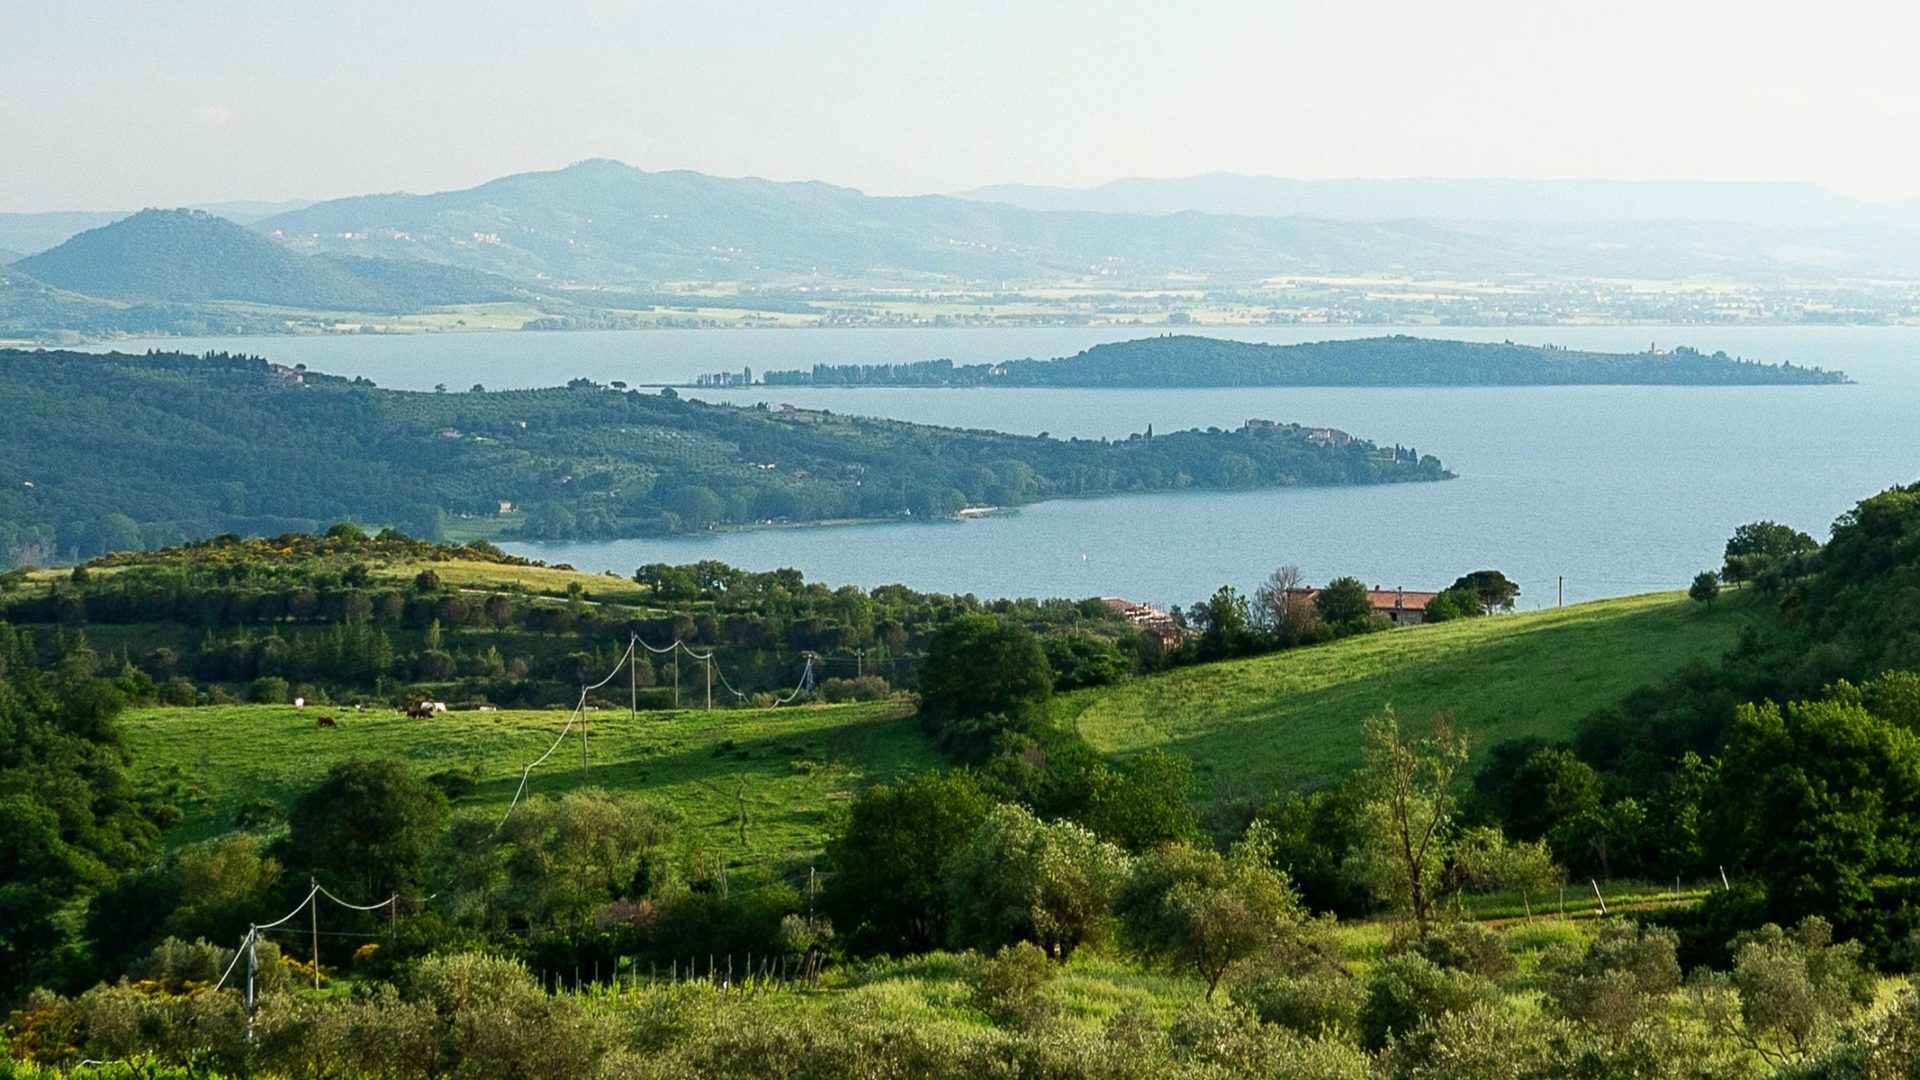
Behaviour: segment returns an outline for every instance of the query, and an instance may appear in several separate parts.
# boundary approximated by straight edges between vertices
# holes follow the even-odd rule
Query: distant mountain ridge
[[[1239,283],[1281,276],[1416,273],[1678,279],[1702,275],[1749,280],[1920,275],[1920,229],[1849,221],[1849,201],[1809,185],[1755,185],[1762,202],[1782,192],[1808,205],[1770,225],[1697,220],[1731,199],[1721,185],[1641,185],[1595,182],[1623,215],[1627,195],[1682,220],[1578,220],[1601,201],[1561,182],[1489,181],[1356,182],[1369,191],[1404,192],[1406,183],[1431,185],[1434,197],[1418,205],[1402,197],[1315,204],[1324,216],[1273,216],[1287,206],[1236,195],[1191,203],[1236,214],[1160,208],[1169,204],[1134,198],[1077,206],[1085,192],[1028,207],[946,196],[872,196],[829,184],[722,178],[688,171],[648,172],[613,161],[591,160],[553,171],[518,174],[460,191],[362,196],[325,202],[263,220],[256,227],[300,250],[443,262],[529,281],[644,289],[679,281],[862,280],[893,286],[959,282],[976,287],[1078,278],[1137,284],[1184,277]],[[1269,184],[1259,178],[1203,178],[1233,187]],[[1552,222],[1528,219],[1553,207],[1573,217]],[[1273,181],[1287,190],[1322,191],[1310,182]],[[1474,207],[1508,207],[1506,218],[1466,212]]]
[[[1041,213],[941,196],[876,197],[824,183],[720,178],[689,171],[647,172],[613,161],[591,160],[556,170],[505,177],[474,188],[426,195],[388,194],[334,200],[266,219],[255,226],[301,250],[442,261],[524,279],[635,284],[684,279],[752,280],[799,275],[912,282],[1128,274],[1154,277],[1187,270],[1234,274],[1339,271],[1430,261],[1441,251],[1465,253],[1462,260],[1486,265],[1504,254],[1504,243],[1416,223],[1360,223],[1188,216],[1176,218],[1075,213]]]
[[[1443,221],[1560,222],[1659,222],[1734,223],[1782,227],[1862,225],[1920,226],[1920,200],[1874,203],[1853,199],[1808,182],[1651,181],[1410,178],[1306,180],[1227,173],[1212,173],[1176,178],[1121,178],[1086,189],[1024,184],[994,185],[956,193],[954,197],[1005,204],[1032,210],[1149,214],[1188,212],[1256,216],[1301,216],[1340,220],[1421,219]]]
[[[1092,192],[1045,195],[1059,203],[1105,199],[1121,210],[1036,209],[948,196],[873,196],[830,184],[645,171],[614,161],[588,160],[557,170],[517,174],[459,191],[338,198],[271,215],[250,229],[203,211],[146,211],[82,230],[53,247],[7,264],[25,279],[0,284],[0,333],[44,342],[125,333],[320,332],[391,327],[389,319],[458,305],[516,301],[525,306],[484,313],[493,325],[531,329],[713,323],[698,307],[739,307],[750,325],[774,321],[773,311],[824,322],[922,319],[925,291],[964,291],[963,319],[990,324],[1009,317],[998,296],[1071,283],[1087,286],[1057,317],[1086,321],[1187,317],[1187,295],[1201,314],[1254,301],[1236,317],[1358,316],[1393,322],[1512,318],[1495,291],[1518,280],[1534,312],[1563,310],[1553,292],[1572,280],[1730,283],[1789,294],[1741,309],[1822,318],[1885,317],[1906,301],[1859,300],[1860,288],[1898,290],[1920,280],[1920,228],[1844,221],[1866,206],[1809,185],[1620,184],[1612,182],[1470,181],[1299,182],[1225,176],[1115,183]],[[1676,214],[1676,220],[1529,220],[1529,215],[1590,212]],[[1309,207],[1327,216],[1154,211],[1182,200],[1215,208],[1272,211]],[[1376,301],[1355,278],[1396,278],[1414,285]],[[1660,307],[1719,319],[1716,299],[1685,300]],[[1788,223],[1740,224],[1696,219],[1724,213],[1775,216]],[[87,215],[26,215],[55,230],[82,224]],[[1632,299],[1607,301],[1620,317],[1645,317]],[[1507,215],[1469,219],[1422,217],[1477,209]],[[0,214],[0,246],[32,250],[7,241],[8,216]],[[407,329],[441,329],[438,314]],[[1903,203],[1872,209],[1897,218]]]
[[[226,219],[196,210],[146,210],[114,223],[80,233],[55,248],[13,263],[11,269],[57,288],[92,297],[129,302],[192,304],[231,301],[314,310],[399,312],[440,305],[511,299],[520,292],[512,283],[473,271],[438,265],[303,255]]]

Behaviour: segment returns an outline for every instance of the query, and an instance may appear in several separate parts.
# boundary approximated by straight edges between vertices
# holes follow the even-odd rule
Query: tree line
[[[572,703],[581,684],[611,668],[633,636],[662,651],[675,642],[716,654],[729,682],[753,700],[793,689],[806,656],[814,657],[819,692],[834,699],[865,698],[915,688],[928,645],[940,625],[968,612],[993,612],[1041,634],[1062,687],[1095,686],[1162,663],[1163,651],[1099,600],[995,599],[924,593],[898,586],[830,588],[790,569],[748,573],[718,562],[640,567],[629,581],[576,576],[549,596],[512,580],[517,568],[538,566],[481,541],[451,546],[340,522],[325,533],[249,539],[228,536],[175,548],[102,557],[51,580],[0,573],[0,619],[31,632],[43,658],[62,656],[92,628],[116,643],[106,661],[134,680],[140,700],[179,705],[288,701],[396,703],[427,698],[465,706],[539,707]],[[632,675],[648,708],[673,705],[672,668],[686,659],[642,649]],[[465,569],[498,567],[495,580],[444,579],[434,567],[457,562]]]
[[[768,386],[1147,387],[1503,385],[1693,385],[1818,384],[1846,382],[1845,374],[1785,363],[1768,364],[1680,347],[1667,353],[1613,354],[1502,343],[1464,342],[1406,336],[1277,345],[1200,336],[1170,335],[1097,345],[1074,356],[1051,360],[1023,359],[960,366],[947,359],[892,364],[814,365],[811,369],[768,371],[762,377]]]

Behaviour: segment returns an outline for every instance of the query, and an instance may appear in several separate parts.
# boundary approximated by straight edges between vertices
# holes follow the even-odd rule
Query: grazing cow
[[[411,719],[427,718],[433,714],[431,703],[422,702],[406,707],[404,711],[406,716]]]
[[[319,715],[316,719],[317,727],[322,728],[337,728],[337,724],[333,716],[327,715]]]

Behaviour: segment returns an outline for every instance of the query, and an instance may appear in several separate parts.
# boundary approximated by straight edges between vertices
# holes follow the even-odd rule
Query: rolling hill
[[[59,327],[78,333],[115,329],[122,321],[125,306],[53,287],[12,266],[0,265],[0,338],[15,335],[37,338],[46,328]]]
[[[53,248],[81,232],[105,226],[133,215],[133,210],[113,211],[70,211],[0,212],[0,250],[0,263]],[[310,200],[277,201],[238,200],[195,204],[187,208],[208,212],[242,225],[249,225],[263,218],[310,205]]]
[[[722,405],[598,386],[585,379],[543,390],[453,393],[405,392],[243,357],[0,350],[0,395],[10,414],[0,433],[0,565],[24,545],[89,555],[235,531],[262,534],[312,530],[347,516],[437,537],[454,517],[549,540],[703,531],[718,525],[951,515],[967,505],[1016,505],[1052,498],[1153,491],[1432,481],[1451,476],[1436,458],[1386,453],[1369,441],[1317,444],[1303,426],[1276,424],[1230,432],[1193,430],[1113,442],[1009,435],[798,410]]]
[[[1059,705],[1062,714],[1101,752],[1124,757],[1153,747],[1189,757],[1209,795],[1228,796],[1314,786],[1335,780],[1359,762],[1362,719],[1391,705],[1404,721],[1419,722],[1435,711],[1447,711],[1473,734],[1478,749],[1515,737],[1569,738],[1578,720],[1689,662],[1715,660],[1737,641],[1741,628],[1759,617],[1744,595],[1733,595],[1709,610],[1674,592],[1640,596],[1372,634],[1260,657],[1203,665],[1067,696]]]
[[[441,266],[361,259],[318,258],[297,253],[241,226],[200,210],[146,210],[114,223],[80,233],[57,247],[14,263],[13,269],[71,293],[130,302],[198,304],[227,301],[313,310],[399,312],[430,306],[511,299],[523,293],[510,283],[480,273]]]
[[[1716,659],[1756,615],[1738,595],[1708,611],[1674,593],[1380,633],[1258,658],[1204,665],[1067,695],[1056,706],[1103,754],[1121,758],[1154,747],[1192,758],[1201,782],[1200,801],[1319,785],[1358,763],[1361,719],[1390,704],[1409,722],[1446,709],[1474,733],[1477,748],[1518,736],[1569,737],[1577,720],[1690,661]],[[742,854],[803,850],[820,844],[829,806],[856,786],[937,766],[941,761],[904,704],[884,703],[750,710],[642,712],[636,722],[620,709],[593,713],[588,744],[594,771],[583,779],[573,743],[533,777],[532,792],[557,795],[589,782],[650,793],[684,807],[709,840]],[[169,840],[190,841],[228,828],[243,805],[261,798],[281,807],[343,756],[372,754],[406,758],[422,771],[473,770],[476,786],[464,804],[504,811],[523,765],[549,747],[567,715],[551,711],[449,714],[420,722],[381,711],[295,710],[287,705],[138,709],[124,723],[142,787],[171,794],[188,818]],[[320,731],[312,720],[317,711],[334,712],[341,729]],[[750,824],[747,844],[739,845],[737,821],[743,804]]]

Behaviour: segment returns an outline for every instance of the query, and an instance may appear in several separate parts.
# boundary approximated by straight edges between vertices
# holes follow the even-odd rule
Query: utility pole
[[[1557,606],[1564,607],[1564,575],[1560,575],[1558,579],[1558,599]]]
[[[308,903],[310,908],[313,975],[314,989],[318,991],[320,982],[320,964],[318,952],[317,907],[318,886],[316,878],[310,875],[310,892]]]
[[[680,638],[676,635],[674,639],[672,652],[673,660],[674,695],[674,706],[676,710],[681,707],[680,688],[680,669],[679,660],[681,645]]]
[[[855,649],[853,652],[856,659],[856,678],[863,676],[863,670],[864,650]]]
[[[711,651],[705,663],[706,671],[706,701],[705,708],[709,712],[712,708],[713,662]]]
[[[637,637],[630,637],[630,647],[629,651],[630,661],[630,719],[637,721],[637,666],[639,651],[637,644]]]

